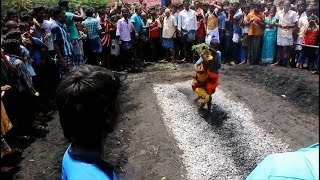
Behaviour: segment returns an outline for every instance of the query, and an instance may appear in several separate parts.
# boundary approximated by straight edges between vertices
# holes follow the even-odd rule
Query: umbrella
[[[319,144],[317,143],[307,148],[303,148],[299,150],[294,152],[278,153],[272,154],[266,157],[249,175],[245,180],[319,180]]]

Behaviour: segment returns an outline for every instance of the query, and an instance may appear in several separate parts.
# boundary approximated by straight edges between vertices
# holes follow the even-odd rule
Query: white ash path
[[[287,144],[267,133],[253,122],[252,111],[243,104],[239,102],[235,102],[229,99],[225,93],[218,89],[213,98],[213,102],[216,107],[228,114],[228,116],[221,127],[214,127],[207,123],[197,112],[197,108],[192,102],[192,98],[185,93],[181,92],[181,90],[190,94],[193,93],[191,87],[191,81],[187,81],[173,84],[154,84],[154,90],[163,113],[163,119],[167,129],[173,133],[180,149],[184,151],[182,158],[188,172],[188,179],[196,180],[199,179],[203,180],[210,179],[244,179],[256,165],[269,154],[279,152],[291,151]]]

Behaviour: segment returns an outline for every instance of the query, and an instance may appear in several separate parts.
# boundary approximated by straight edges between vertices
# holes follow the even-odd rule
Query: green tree
[[[32,8],[40,5],[44,5],[52,7],[53,6],[58,5],[58,0],[11,0],[1,0],[1,14],[5,13],[7,9],[13,8],[17,10],[19,12],[26,11],[32,9]],[[109,5],[109,0],[69,0],[69,6],[72,8],[76,7],[78,5],[83,5],[97,9],[97,8],[101,8],[106,6]]]

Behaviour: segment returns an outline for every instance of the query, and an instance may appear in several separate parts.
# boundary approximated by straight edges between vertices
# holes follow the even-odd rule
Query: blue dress
[[[271,27],[273,28],[266,28],[264,32],[263,46],[262,51],[262,63],[265,64],[270,64],[274,62],[275,52],[276,48],[277,32],[277,28],[275,27]],[[270,25],[270,21],[269,17],[266,17],[265,21],[266,25]],[[272,19],[272,23],[274,24],[276,23],[276,19],[274,16]]]

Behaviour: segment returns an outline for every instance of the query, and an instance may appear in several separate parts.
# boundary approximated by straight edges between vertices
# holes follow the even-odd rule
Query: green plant
[[[20,12],[28,10],[32,7],[32,1],[30,0],[3,0],[1,10],[2,13],[4,9],[5,10],[12,8],[16,9],[19,13]]]
[[[205,51],[209,51],[210,50],[210,46],[209,45],[205,43],[200,43],[202,44],[194,45],[192,47],[192,51],[198,53],[199,56],[203,51],[207,50]]]

